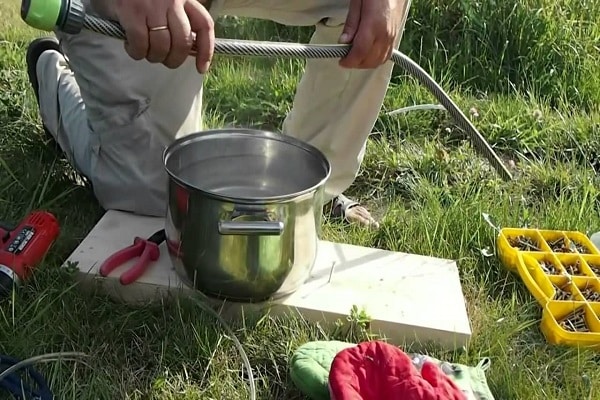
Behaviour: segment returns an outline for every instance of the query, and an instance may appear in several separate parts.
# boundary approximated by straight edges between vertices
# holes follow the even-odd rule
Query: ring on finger
[[[164,26],[150,27],[147,29],[150,31],[156,31],[167,30],[170,28],[166,25],[162,25]]]

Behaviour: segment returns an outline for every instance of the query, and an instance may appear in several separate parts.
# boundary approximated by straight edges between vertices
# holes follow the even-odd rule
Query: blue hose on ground
[[[28,379],[23,379],[23,374],[16,371],[8,374],[0,381],[0,392],[4,391],[10,393],[16,400],[53,400],[54,396],[43,376],[37,371],[30,366],[25,366],[21,371],[26,373]],[[0,372],[5,371],[21,362],[22,361],[5,355],[0,355]],[[32,381],[31,385],[24,381]]]
[[[20,360],[4,355],[0,355],[0,394],[3,391],[10,393],[15,400],[54,400],[54,396],[43,376],[37,371],[33,369],[32,365],[36,363],[56,361],[81,361],[81,357],[87,357],[86,353],[74,352],[58,352],[34,356],[24,360]],[[20,372],[27,372],[27,379]],[[26,383],[30,381],[32,384]]]

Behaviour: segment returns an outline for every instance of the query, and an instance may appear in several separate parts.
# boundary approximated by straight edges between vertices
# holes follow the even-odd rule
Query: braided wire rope
[[[503,179],[509,181],[513,179],[511,174],[505,165],[486,140],[471,122],[440,86],[428,73],[409,57],[395,49],[391,57],[391,61],[402,68],[427,88],[451,116],[456,124],[467,133],[475,150],[490,163]],[[351,45],[323,45],[269,42],[218,38],[215,42],[214,52],[221,55],[313,59],[342,58],[346,56],[351,48]],[[122,40],[126,38],[125,32],[119,23],[90,15],[86,15],[84,21],[83,28]],[[193,47],[192,52],[196,52]]]

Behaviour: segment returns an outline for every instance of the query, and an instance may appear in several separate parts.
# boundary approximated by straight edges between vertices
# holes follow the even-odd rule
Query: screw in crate
[[[600,293],[595,290],[594,287],[588,286],[585,289],[581,290],[581,292],[583,296],[587,301],[592,302],[600,302]]]
[[[570,238],[571,246],[571,248],[574,248],[578,253],[583,254],[590,254],[591,252],[589,248],[584,244],[575,239]]]
[[[539,261],[540,268],[547,274],[550,275],[558,275],[559,271],[555,264],[551,262],[542,260],[543,261]]]
[[[578,260],[573,263],[569,264],[563,264],[563,266],[566,271],[569,275],[577,275],[579,276],[584,275],[581,269],[581,264],[580,260]]]
[[[553,241],[549,241],[548,244],[552,251],[556,253],[574,253],[578,251],[572,242],[568,244],[566,240],[563,236]]]
[[[560,301],[568,301],[573,299],[573,294],[569,291],[564,289],[565,285],[561,287],[553,283],[556,292],[554,297],[553,300]]]
[[[560,326],[567,331],[574,332],[590,332],[585,319],[585,312],[583,308],[579,308],[579,309],[569,314],[560,321],[559,322]]]
[[[512,247],[517,248],[521,251],[541,251],[541,249],[538,242],[531,238],[524,235],[518,235],[520,236],[508,238],[508,242]]]
[[[600,276],[600,265],[587,262],[590,269],[595,275]]]

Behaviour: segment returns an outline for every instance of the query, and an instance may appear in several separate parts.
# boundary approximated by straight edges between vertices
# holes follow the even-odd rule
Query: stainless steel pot
[[[330,164],[322,153],[310,145],[281,134],[251,129],[223,129],[195,133],[176,140],[165,150],[163,159],[168,176],[169,201],[165,228],[170,257],[179,276],[188,284],[208,296],[232,301],[257,302],[278,298],[294,292],[305,282],[314,266],[321,227],[324,186],[330,174]]]

